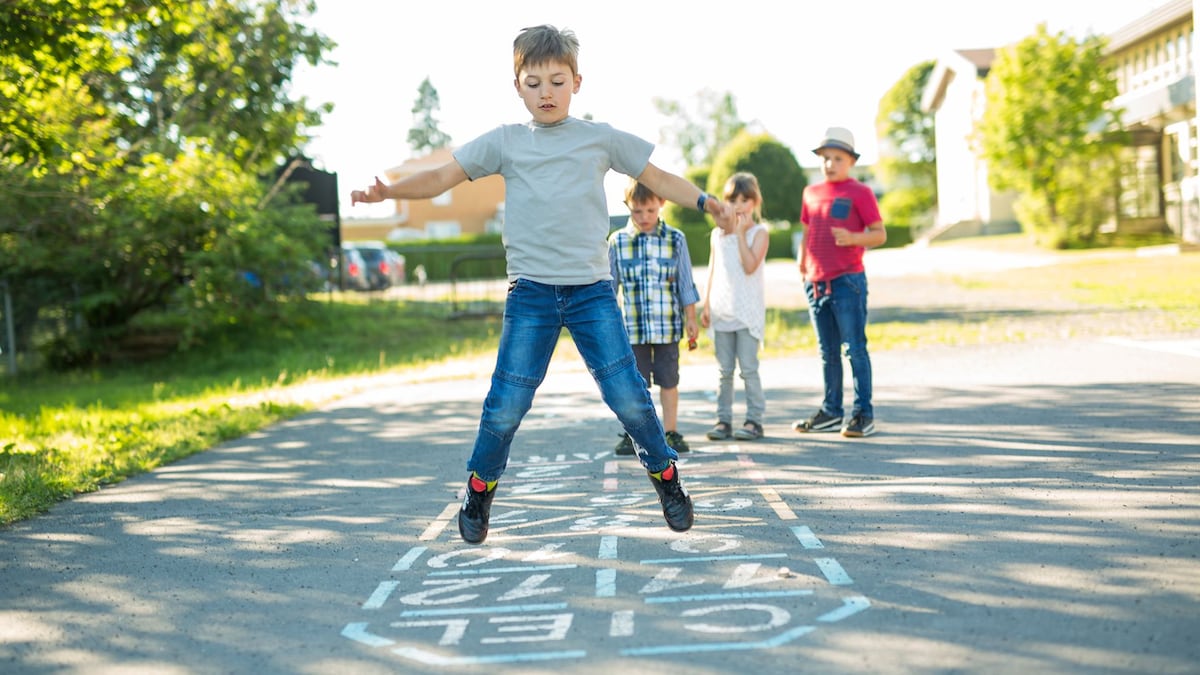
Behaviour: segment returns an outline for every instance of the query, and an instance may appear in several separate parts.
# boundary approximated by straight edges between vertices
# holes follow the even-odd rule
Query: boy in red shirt
[[[824,181],[805,187],[800,221],[804,227],[803,242],[799,256],[799,266],[819,347],[823,370],[824,396],[821,408],[809,418],[795,422],[792,427],[796,432],[840,431],[845,437],[863,437],[875,433],[871,367],[865,332],[868,288],[863,261],[865,249],[885,244],[886,234],[875,196],[869,187],[851,177],[850,172],[860,155],[855,151],[853,134],[845,128],[831,126],[813,153],[821,157]],[[843,402],[842,344],[846,344],[853,378],[854,398],[850,416],[846,418]]]

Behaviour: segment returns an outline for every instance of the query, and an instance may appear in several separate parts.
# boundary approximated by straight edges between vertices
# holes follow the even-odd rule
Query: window
[[[1121,152],[1121,166],[1119,208],[1119,215],[1124,218],[1148,218],[1157,217],[1162,214],[1161,208],[1160,171],[1158,148],[1155,144],[1123,148]]]

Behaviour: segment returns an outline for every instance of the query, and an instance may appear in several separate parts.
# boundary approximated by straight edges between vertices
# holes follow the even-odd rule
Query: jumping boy
[[[699,332],[695,306],[700,297],[694,282],[685,234],[662,221],[660,215],[664,200],[640,182],[632,179],[625,192],[625,203],[631,214],[629,225],[609,235],[609,256],[614,286],[621,288],[626,329],[637,361],[637,367],[648,387],[657,383],[667,443],[676,453],[689,451],[689,446],[677,429],[679,397],[679,342],[685,335],[693,348]],[[635,451],[631,436],[626,432],[614,450],[616,455],[633,455]]]
[[[693,524],[692,500],[680,480],[676,452],[669,447],[650,394],[639,374],[613,289],[606,246],[609,226],[603,177],[611,169],[636,178],[662,197],[680,204],[691,204],[727,223],[731,215],[727,206],[683,179],[648,162],[654,145],[608,125],[571,117],[568,109],[583,80],[577,69],[579,43],[573,32],[544,25],[522,30],[513,42],[514,87],[532,118],[526,123],[501,125],[456,150],[450,163],[411,175],[389,186],[377,179],[369,188],[352,192],[352,203],[436,197],[464,181],[500,173],[506,181],[504,241],[509,285],[497,358],[471,457],[465,497],[457,519],[461,537],[470,544],[484,542],[497,483],[507,466],[512,440],[544,377],[563,326],[570,332],[605,401],[638,445],[638,457],[657,493],[669,528],[686,532]]]

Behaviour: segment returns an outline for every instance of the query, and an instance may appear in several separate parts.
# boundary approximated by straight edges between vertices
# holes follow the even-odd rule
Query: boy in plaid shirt
[[[665,200],[634,179],[625,191],[625,203],[631,211],[630,223],[611,234],[608,241],[610,266],[615,290],[621,289],[624,321],[639,370],[648,388],[657,383],[667,444],[678,453],[688,451],[689,447],[677,429],[679,393],[679,343],[686,333],[690,348],[694,348],[699,331],[695,307],[699,299],[684,233],[660,220],[660,212]],[[614,452],[618,455],[635,454],[634,442],[628,433],[624,433]]]

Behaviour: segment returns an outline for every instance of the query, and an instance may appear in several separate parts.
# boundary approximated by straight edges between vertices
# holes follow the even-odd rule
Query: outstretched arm
[[[661,197],[680,205],[694,208],[698,206],[702,191],[684,178],[661,169],[649,162],[641,174],[636,179]],[[733,226],[732,207],[718,198],[710,197],[704,201],[703,211],[714,216],[720,224],[724,223],[723,230]]]
[[[392,184],[385,184],[376,177],[375,183],[364,190],[354,190],[351,194],[352,206],[359,202],[371,203],[383,201],[385,199],[426,199],[436,197],[469,178],[457,161],[450,161],[444,165],[408,176]]]

